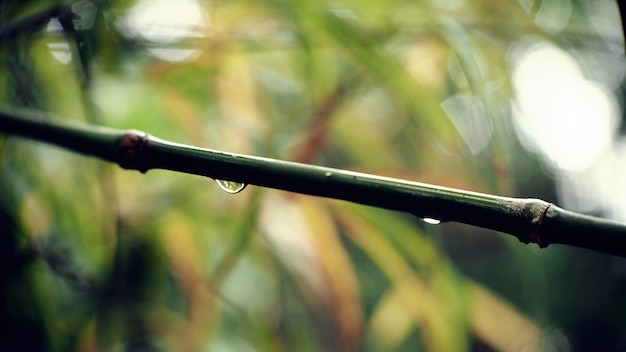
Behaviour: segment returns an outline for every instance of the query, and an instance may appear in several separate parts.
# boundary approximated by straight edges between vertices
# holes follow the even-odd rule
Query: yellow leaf
[[[354,268],[348,255],[340,240],[337,227],[323,203],[317,198],[302,196],[294,197],[307,220],[312,232],[315,246],[318,253],[327,290],[328,300],[331,305],[331,310],[337,322],[342,343],[342,349],[347,350],[356,349],[360,341],[362,332],[363,313],[361,307],[361,299],[359,285]]]
[[[216,309],[215,300],[203,273],[202,264],[202,256],[192,228],[188,218],[181,213],[171,211],[166,214],[162,221],[162,227],[166,251],[172,263],[173,270],[181,285],[185,295],[189,313],[186,320],[177,330],[179,334],[179,347],[186,346],[180,350],[196,350],[207,336],[206,331],[215,314]]]
[[[361,247],[389,278],[392,284],[391,290],[381,300],[369,325],[370,332],[381,346],[392,348],[402,343],[409,333],[411,326],[406,321],[408,315],[424,337],[427,350],[465,350],[465,331],[470,328],[474,335],[496,350],[503,351],[538,350],[542,339],[540,328],[530,319],[503,300],[471,280],[458,274],[452,265],[441,253],[437,254],[435,245],[427,238],[422,236],[395,215],[380,211],[372,212],[357,210],[350,206],[336,206],[337,213],[348,237]],[[394,247],[386,236],[393,231],[409,232],[411,236],[395,236],[406,248]],[[418,267],[413,269],[410,264]],[[455,296],[454,291],[460,291]],[[386,228],[379,225],[385,224]]]
[[[410,313],[407,309],[398,290],[391,289],[383,295],[371,318],[369,328],[373,340],[380,346],[388,350],[395,350],[406,340],[411,332],[415,327],[414,321]]]
[[[353,265],[340,240],[338,230],[330,214],[319,199],[303,196],[286,197],[279,193],[269,193],[261,212],[261,227],[272,248],[294,275],[301,295],[312,305],[322,307],[332,316],[340,345],[340,350],[358,350],[362,339],[363,315],[361,305],[360,288]]]
[[[439,298],[427,282],[415,272],[403,257],[401,253],[394,249],[384,235],[361,218],[348,211],[339,211],[340,221],[346,230],[346,234],[359,246],[364,250],[390,280],[394,289],[400,297],[404,308],[420,328],[426,349],[430,351],[462,351],[467,349],[464,322],[458,320],[458,316],[450,312],[445,305],[449,303]],[[382,327],[386,330],[376,332],[375,334],[383,334],[388,332],[389,327]]]
[[[261,231],[277,258],[281,260],[293,275],[302,294],[311,304],[324,304],[326,296],[319,255],[315,248],[312,230],[309,225],[301,210],[292,200],[277,192],[267,192],[261,210],[259,222]]]
[[[470,319],[474,333],[482,340],[495,349],[501,351],[538,351],[540,346],[541,338],[541,332],[535,323],[507,303],[476,283],[469,284],[470,303]]]

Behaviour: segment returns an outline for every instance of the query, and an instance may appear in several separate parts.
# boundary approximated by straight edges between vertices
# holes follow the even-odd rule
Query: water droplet
[[[327,177],[331,177],[332,176],[332,172],[326,172],[325,175]]]
[[[423,221],[429,224],[436,225],[440,224],[441,222],[441,220],[432,218],[423,218]]]
[[[228,193],[233,194],[241,192],[246,186],[246,184],[237,182],[224,180],[216,179],[215,180],[215,181],[221,189]]]

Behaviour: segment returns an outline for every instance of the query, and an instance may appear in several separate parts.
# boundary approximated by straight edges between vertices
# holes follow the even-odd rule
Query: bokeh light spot
[[[199,54],[199,50],[193,49],[176,47],[177,44],[188,38],[199,38],[204,36],[204,30],[209,24],[203,15],[203,11],[196,0],[181,0],[177,1],[167,0],[141,0],[131,9],[122,24],[123,29],[128,36],[144,38],[151,47],[148,51],[154,56],[164,61],[181,61],[193,59]]]
[[[512,51],[514,64],[513,83],[516,94],[516,100],[514,104],[514,116],[518,134],[528,147],[543,154],[559,170],[582,170],[592,164],[611,144],[617,121],[617,107],[613,97],[598,83],[585,79],[580,68],[571,56],[551,44],[542,41],[529,45],[522,44]]]

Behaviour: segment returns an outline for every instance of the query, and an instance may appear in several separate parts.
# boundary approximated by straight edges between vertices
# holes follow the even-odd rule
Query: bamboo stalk
[[[419,217],[435,219],[444,222],[453,221],[490,229],[516,236],[522,243],[537,243],[541,248],[556,243],[576,246],[626,257],[626,225],[565,210],[542,200],[504,197],[337,169],[207,149],[170,142],[136,130],[129,131],[64,122],[50,114],[29,110],[0,107],[0,131],[10,135],[16,135],[57,145],[76,152],[119,164],[123,168],[146,172],[153,169],[163,169],[205,176],[218,180],[225,180],[317,196],[339,199],[382,208],[407,212]]]

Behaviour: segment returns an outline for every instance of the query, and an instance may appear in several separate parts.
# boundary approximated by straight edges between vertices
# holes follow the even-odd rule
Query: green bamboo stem
[[[166,141],[140,131],[129,131],[64,122],[58,118],[45,113],[28,110],[0,107],[0,132],[24,137],[49,143],[115,163],[126,169],[134,169],[143,172],[153,169],[163,169],[305,194],[344,200],[387,209],[407,212],[419,217],[458,222],[490,229],[512,235],[525,243],[537,243],[541,248],[553,243],[566,244],[626,257],[626,225],[565,210],[539,199],[522,199],[497,196],[349,171],[201,148]]]

